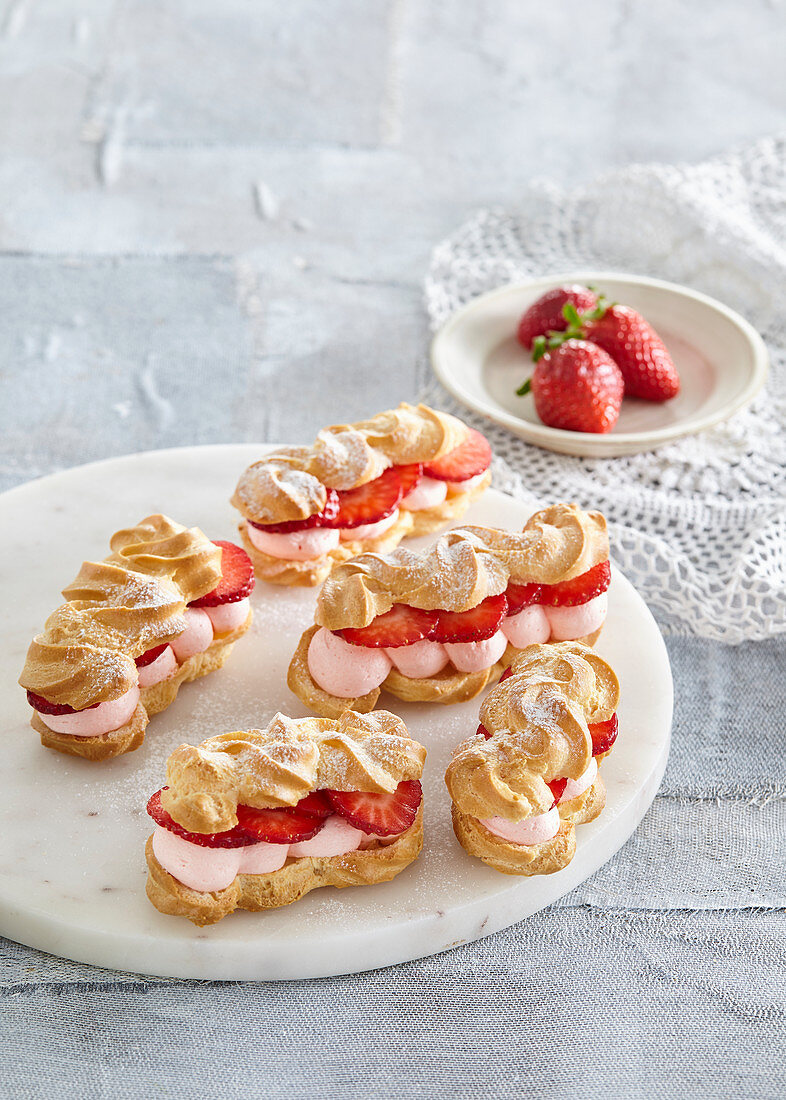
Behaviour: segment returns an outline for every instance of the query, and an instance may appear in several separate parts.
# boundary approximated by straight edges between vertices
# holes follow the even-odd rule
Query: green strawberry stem
[[[527,394],[531,391],[531,378],[525,381],[516,391],[516,395],[523,396]]]

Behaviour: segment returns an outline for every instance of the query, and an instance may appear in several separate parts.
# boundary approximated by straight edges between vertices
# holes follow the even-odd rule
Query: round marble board
[[[198,929],[185,919],[160,915],[146,899],[144,843],[152,825],[144,809],[149,795],[164,783],[166,757],[182,741],[198,743],[212,734],[264,725],[278,709],[295,717],[308,713],[286,687],[286,669],[300,634],[313,620],[316,591],[257,585],[252,598],[255,618],[251,632],[238,643],[224,669],[183,688],[171,708],[151,720],[144,745],[134,753],[98,764],[44,750],[29,723],[30,711],[16,682],[29,644],[85,558],[103,558],[112,532],[159,510],[216,538],[233,539],[238,518],[228,502],[239,473],[265,449],[251,445],[227,445],[146,453],[84,466],[35,481],[0,496],[0,524],[6,544],[6,565],[0,576],[0,634],[3,650],[0,702],[6,722],[2,793],[4,842],[0,851],[0,934],[63,957],[107,967],[164,976],[210,979],[290,979],[356,972],[425,956],[488,935],[538,911],[582,882],[614,854],[635,829],[655,796],[667,760],[672,712],[672,682],[666,648],[652,616],[630,583],[616,570],[610,591],[610,613],[597,649],[616,669],[622,683],[621,730],[615,751],[602,765],[609,803],[598,821],[577,828],[577,852],[570,866],[555,875],[522,879],[501,875],[465,853],[453,836],[443,775],[453,747],[477,724],[479,699],[451,707],[403,704],[383,694],[381,702],[397,711],[429,752],[424,774],[425,844],[421,857],[392,882],[369,887],[318,889],[291,906],[264,913],[238,912],[214,926]],[[530,511],[526,506],[492,489],[467,514],[466,521],[519,529]]]

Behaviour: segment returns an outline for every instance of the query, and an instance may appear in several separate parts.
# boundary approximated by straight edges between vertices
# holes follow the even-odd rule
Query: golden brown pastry
[[[497,679],[522,648],[533,643],[574,639],[593,645],[604,623],[610,572],[608,539],[604,517],[569,504],[558,504],[532,515],[520,533],[475,526],[454,529],[441,536],[427,551],[417,554],[402,548],[388,555],[367,553],[335,567],[319,594],[314,625],[304,633],[290,664],[287,680],[292,691],[314,712],[334,718],[348,707],[360,711],[372,711],[383,689],[405,701],[456,703],[472,698]]]
[[[491,449],[483,436],[454,417],[425,406],[403,404],[363,422],[329,427],[321,432],[312,446],[280,447],[246,469],[239,481],[231,502],[242,515],[239,533],[260,577],[275,584],[313,586],[323,582],[335,565],[365,551],[384,553],[395,548],[405,536],[427,534],[458,518],[490,483]]]
[[[198,528],[187,529],[164,515],[155,513],[131,528],[119,531],[110,539],[111,554],[101,562],[85,562],[75,580],[62,591],[67,601],[50,615],[42,632],[31,642],[20,681],[35,712],[31,722],[46,747],[92,760],[103,760],[134,750],[142,743],[149,718],[173,702],[180,686],[223,666],[235,642],[249,629],[252,616],[249,597],[254,585],[253,567],[244,550],[230,543],[210,541]]]
[[[410,738],[401,719],[383,710],[368,716],[347,711],[337,721],[319,718],[292,719],[277,713],[266,728],[222,734],[195,746],[183,744],[168,758],[167,785],[151,797],[147,808],[157,827],[146,846],[149,900],[163,913],[184,916],[199,926],[216,922],[236,908],[262,910],[289,904],[313,889],[324,886],[368,885],[392,879],[417,857],[422,847],[422,796],[420,782],[426,750]]]
[[[511,668],[481,706],[479,729],[457,747],[444,777],[451,797],[454,832],[465,850],[501,872],[514,875],[550,874],[568,865],[575,851],[575,825],[595,820],[605,805],[605,790],[596,765],[608,754],[617,736],[618,679],[609,665],[588,647],[576,642],[530,645],[514,658]]]

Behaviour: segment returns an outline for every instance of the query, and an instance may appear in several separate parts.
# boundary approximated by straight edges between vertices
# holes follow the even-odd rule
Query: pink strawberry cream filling
[[[210,892],[226,889],[239,873],[263,874],[280,869],[287,859],[289,845],[263,842],[235,848],[215,848],[196,845],[172,832],[157,825],[153,837],[153,850],[157,860],[164,869],[184,885],[199,892]]]
[[[559,804],[569,801],[584,793],[594,782],[597,777],[598,771],[597,760],[593,757],[588,767],[582,775],[576,780],[568,779],[564,791],[559,800]]]
[[[498,816],[480,821],[487,830],[496,836],[515,844],[529,846],[540,844],[553,838],[559,830],[560,822],[558,808],[554,806],[544,814],[536,815],[517,822]]]
[[[393,664],[401,674],[412,679],[419,679],[437,675],[447,664],[449,660],[447,650],[441,643],[429,640],[423,640],[406,646],[385,649],[385,651]]]
[[[178,667],[177,659],[171,645],[168,645],[160,655],[148,665],[138,667],[138,682],[140,688],[152,687],[171,677],[176,671]]]
[[[246,597],[237,601],[204,608],[211,622],[215,634],[224,634],[236,630],[246,622],[250,611],[250,599]]]
[[[293,844],[260,842],[233,848],[209,847],[198,845],[158,825],[153,835],[153,850],[157,860],[165,870],[184,885],[199,892],[209,892],[221,890],[231,885],[237,874],[267,874],[280,869],[288,859],[308,857],[323,858],[346,854],[361,847],[361,842],[369,840],[368,836],[339,815],[332,815],[326,819],[320,831],[309,840]]]
[[[335,529],[314,527],[286,533],[264,531],[247,523],[247,533],[250,540],[257,549],[275,558],[296,561],[305,561],[317,559],[337,548],[340,540],[339,531]]]
[[[580,638],[595,632],[603,625],[606,617],[608,601],[605,592],[578,606],[554,607],[544,607],[550,625],[552,639],[556,641],[565,641]]]
[[[445,649],[454,666],[461,672],[472,673],[487,669],[498,661],[507,647],[507,638],[500,628],[491,638],[480,641],[457,643],[445,643]]]
[[[396,507],[391,514],[374,523],[366,524],[351,528],[340,529],[340,541],[368,540],[379,537],[393,526],[399,518],[399,511]]]
[[[391,661],[384,649],[351,645],[335,634],[321,627],[312,638],[308,650],[307,661],[310,674],[317,685],[327,692],[340,698],[357,698],[380,686],[390,671]]]
[[[423,476],[417,484],[400,502],[402,507],[410,511],[419,511],[439,506],[445,501],[447,494],[447,482]]]
[[[548,642],[551,632],[551,627],[544,607],[538,604],[525,607],[517,613],[506,617],[501,624],[501,630],[512,645],[517,648],[524,648],[531,644]]]
[[[77,737],[89,737],[100,736],[118,729],[129,721],[137,707],[140,697],[139,687],[135,685],[117,699],[105,702],[85,710],[59,715],[45,714],[35,711],[45,725],[54,732]]]
[[[178,661],[182,662],[189,658],[205,651],[213,641],[213,626],[207,612],[200,608],[187,607],[185,611],[186,627],[170,644]]]
[[[486,470],[479,474],[461,481],[448,482],[447,484],[454,493],[468,492],[480,485],[483,480],[486,476],[488,471]]]

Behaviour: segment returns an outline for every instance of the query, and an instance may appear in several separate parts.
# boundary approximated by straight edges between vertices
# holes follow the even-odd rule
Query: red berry
[[[488,729],[482,724],[479,724],[476,731],[476,736],[483,736],[486,740],[490,739],[492,735]]]
[[[596,345],[585,340],[569,339],[559,347],[550,351],[537,361],[531,380],[531,388],[537,414],[546,425],[560,429],[602,434],[610,431],[617,422],[624,392],[623,376],[613,358]],[[520,392],[527,392],[526,385]]]
[[[324,824],[324,818],[309,812],[305,812],[296,807],[260,809],[239,804],[237,811],[239,827],[256,842],[263,841],[270,843],[296,843],[311,839],[321,830]]]
[[[396,466],[395,470],[401,483],[402,491],[402,498],[415,488],[422,478],[423,474],[423,463],[414,463],[410,464]]]
[[[438,618],[433,636],[434,640],[444,643],[453,643],[479,641],[491,638],[498,630],[507,610],[507,602],[504,594],[488,597],[475,607],[463,612],[452,612],[441,610],[437,612]]]
[[[413,608],[404,604],[396,604],[388,612],[378,616],[367,626],[362,628],[346,628],[336,631],[344,640],[354,645],[378,648],[395,648],[409,645],[432,636],[436,627],[438,612]]]
[[[422,790],[419,780],[402,781],[393,793],[326,791],[335,810],[354,826],[366,833],[387,836],[398,834],[409,828],[414,821],[422,799]]]
[[[540,598],[543,585],[533,583],[519,584],[509,582],[506,594],[509,615],[515,615],[525,607],[542,602]]]
[[[43,697],[27,690],[27,700],[30,706],[39,713],[53,715],[61,715],[79,713],[76,709],[66,704],[56,704],[49,701]],[[99,705],[99,703],[95,703],[88,707],[82,708],[82,711],[93,709]]]
[[[246,846],[255,842],[255,838],[239,826],[227,831],[212,834],[192,833],[180,826],[168,813],[161,804],[161,789],[151,796],[147,804],[147,811],[156,823],[171,832],[196,845],[212,848],[232,848]]]
[[[679,375],[669,352],[656,332],[638,312],[626,306],[612,304],[600,319],[585,322],[583,326],[587,339],[604,349],[618,365],[624,381],[626,395],[639,397],[654,401],[665,401],[677,395],[680,389]]]
[[[278,523],[266,524],[259,523],[249,520],[250,525],[268,533],[290,533],[312,528],[332,525],[339,511],[339,496],[336,490],[327,487],[327,498],[326,503],[322,511],[302,520],[295,520]]]
[[[554,798],[554,805],[557,804],[564,793],[567,783],[567,778],[559,778],[554,780],[553,780],[547,784]]]
[[[513,675],[513,667],[509,667],[500,675],[499,683],[502,683]]]
[[[153,662],[164,652],[167,647],[168,643],[165,643],[148,650],[135,659],[135,663],[137,667],[145,667]]]
[[[214,540],[214,544],[222,549],[221,571],[222,575],[219,584],[212,591],[192,602],[189,606],[196,607],[210,607],[237,602],[249,596],[254,587],[255,582],[253,566],[247,553],[240,546],[224,541]]]
[[[467,480],[485,472],[491,464],[492,452],[487,439],[480,432],[469,428],[469,436],[462,444],[435,461],[424,466],[425,475],[432,478],[452,482],[458,482]]]
[[[307,813],[320,818],[324,818],[329,816],[334,813],[332,804],[325,791],[319,790],[312,792],[300,800],[294,808],[303,813]]]
[[[378,522],[390,515],[398,505],[403,495],[402,484],[396,467],[390,467],[380,477],[356,488],[339,492],[339,511],[331,522],[324,522],[322,526],[334,528],[352,528]]]
[[[563,307],[568,303],[573,304],[579,313],[594,308],[597,303],[597,296],[587,288],[577,285],[557,287],[547,292],[529,306],[521,318],[518,328],[518,340],[525,348],[530,349],[535,338],[539,336],[544,336],[550,331],[565,331],[569,324],[563,313]]]
[[[609,560],[598,564],[583,574],[571,580],[551,585],[542,585],[538,602],[547,606],[560,607],[578,606],[587,602],[606,591],[610,585],[611,571]]]
[[[618,734],[618,720],[616,711],[609,720],[605,722],[590,724],[589,729],[592,740],[593,748],[593,756],[597,756],[608,751],[613,746]]]

